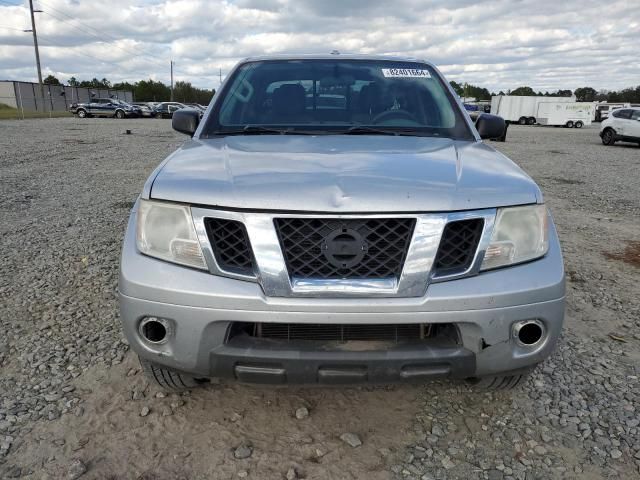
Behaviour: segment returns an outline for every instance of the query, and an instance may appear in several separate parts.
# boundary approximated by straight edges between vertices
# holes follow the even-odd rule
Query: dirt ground
[[[479,394],[458,383],[442,382],[427,385],[354,388],[265,388],[222,383],[183,394],[165,394],[148,384],[119,332],[116,296],[118,252],[129,208],[150,172],[183,138],[171,132],[167,120],[56,119],[0,122],[0,166],[2,174],[2,241],[0,361],[0,444],[8,445],[0,456],[0,478],[61,479],[292,479],[423,479],[640,478],[639,392],[640,356],[640,264],[640,149],[636,146],[601,147],[595,127],[578,130],[511,126],[507,142],[492,144],[523,167],[538,182],[555,217],[565,257],[568,280],[566,332],[557,352],[521,389],[511,393]],[[346,432],[357,433],[363,444],[354,448],[339,438]],[[236,447],[248,446],[249,458],[237,459]],[[296,419],[296,409],[307,407],[308,417]],[[123,128],[134,128],[134,137],[120,135]]]

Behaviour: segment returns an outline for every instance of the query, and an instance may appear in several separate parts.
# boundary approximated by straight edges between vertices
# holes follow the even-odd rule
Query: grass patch
[[[73,115],[69,112],[61,111],[48,112],[34,111],[24,111],[24,119],[32,118],[69,117]],[[22,119],[23,115],[22,111],[15,108],[2,103],[0,103],[0,120],[7,119]]]

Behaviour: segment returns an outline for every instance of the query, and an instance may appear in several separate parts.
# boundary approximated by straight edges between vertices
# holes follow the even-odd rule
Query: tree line
[[[537,96],[570,97],[575,94],[577,101],[582,102],[604,101],[611,103],[640,103],[640,86],[626,88],[619,91],[614,91],[602,90],[598,91],[591,87],[583,87],[575,89],[573,92],[568,89],[561,89],[554,92],[537,92],[532,88],[528,86],[522,86],[506,92],[500,91],[499,93],[491,92],[485,88],[480,87],[468,84],[462,84],[452,81],[450,83],[452,87],[460,97],[476,98],[478,100],[490,100],[492,96],[501,95]]]
[[[163,101],[169,101],[171,97],[171,91],[170,86],[166,85],[162,82],[150,79],[133,82],[119,82],[113,83],[106,79],[78,80],[72,76],[67,83],[70,86],[88,88],[98,88],[118,90],[127,90],[132,92],[135,101],[140,102],[154,101],[158,102]],[[194,87],[190,82],[178,81],[174,85],[174,101],[185,103],[197,103],[207,105],[215,93],[215,89],[210,90]],[[44,84],[59,85],[63,85],[55,76],[50,75],[43,80]]]
[[[455,81],[450,81],[451,86],[460,97],[475,98],[479,100],[490,100],[492,96],[503,95],[569,97],[575,94],[577,100],[582,102],[603,101],[614,103],[640,103],[640,86],[626,88],[619,91],[596,90],[591,87],[581,87],[572,92],[568,89],[560,89],[554,92],[537,92],[529,86],[522,86],[512,90],[502,91],[498,93],[492,92],[485,88],[469,84],[462,84]],[[127,82],[111,83],[107,78],[78,81],[75,77],[71,77],[68,82],[68,86],[73,86],[89,88],[101,88],[133,91],[135,101],[168,101],[170,97],[170,87],[159,81],[150,80],[143,80],[133,83]],[[190,103],[208,104],[215,93],[215,89],[211,90],[194,87],[190,82],[179,81],[174,84],[174,100],[179,102]],[[50,75],[43,80],[44,84],[59,85],[63,84],[55,77]]]

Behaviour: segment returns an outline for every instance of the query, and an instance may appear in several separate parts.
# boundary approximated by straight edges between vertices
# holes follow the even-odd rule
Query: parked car
[[[206,110],[206,107],[196,103],[186,103],[188,104],[184,104],[188,107],[193,108],[202,112],[203,114]]]
[[[600,136],[604,145],[612,145],[619,141],[631,142],[640,144],[640,108],[636,107],[634,108],[624,108],[613,110],[607,118],[602,121],[600,129]]]
[[[153,116],[156,118],[171,118],[175,111],[183,108],[187,108],[187,106],[181,103],[177,102],[162,102],[157,104],[153,108]]]
[[[332,55],[248,58],[237,65],[202,120],[195,110],[181,109],[173,113],[172,128],[191,137],[151,174],[132,210],[122,250],[119,283],[120,314],[126,338],[152,381],[167,389],[190,388],[215,377],[272,384],[388,383],[448,377],[463,379],[481,389],[511,388],[552,352],[562,329],[565,304],[565,277],[558,235],[537,184],[515,164],[481,139],[501,137],[506,124],[502,118],[481,113],[474,124],[459,104],[449,84],[432,64],[405,57]],[[317,99],[343,94],[349,101],[327,105]]]
[[[120,119],[128,117],[136,117],[141,115],[141,111],[139,108],[117,99],[103,98],[93,98],[89,102],[81,103],[75,103],[70,106],[70,111],[81,118],[96,116],[103,116],[119,118]]]
[[[132,104],[140,109],[140,115],[143,117],[152,117],[153,115],[153,109],[152,111],[153,106],[146,102],[135,102]]]

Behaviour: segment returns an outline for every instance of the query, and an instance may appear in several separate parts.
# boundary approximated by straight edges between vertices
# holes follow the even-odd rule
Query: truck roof
[[[326,54],[275,54],[247,57],[241,60],[241,63],[252,61],[281,60],[334,60],[338,59],[349,60],[370,60],[393,61],[401,61],[418,62],[427,64],[433,67],[433,64],[423,59],[407,56],[384,55],[378,54],[354,54],[332,53]]]

